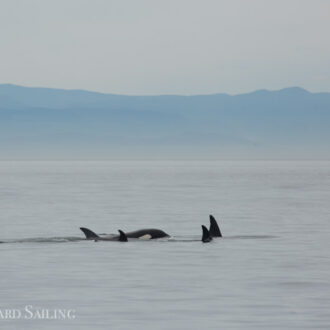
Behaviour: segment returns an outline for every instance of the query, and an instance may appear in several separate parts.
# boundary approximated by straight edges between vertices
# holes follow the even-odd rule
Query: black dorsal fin
[[[209,232],[207,228],[203,225],[202,226],[203,233],[202,238],[202,240],[204,243],[209,242],[212,240],[212,237],[211,237]]]
[[[212,215],[209,216],[210,220],[210,230],[209,228],[210,236],[213,237],[222,237],[222,235],[219,227],[216,220],[215,219]]]
[[[100,237],[95,233],[89,229],[88,228],[80,227],[81,231],[82,230],[86,237],[86,239],[95,239]]]
[[[126,235],[122,230],[118,230],[118,231],[120,235],[118,240],[122,242],[127,242],[128,240]]]

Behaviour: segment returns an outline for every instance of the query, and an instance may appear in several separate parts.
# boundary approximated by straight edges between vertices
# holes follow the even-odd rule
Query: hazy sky
[[[300,86],[312,91],[330,91],[330,0],[202,0],[198,1],[188,0],[161,1],[155,0],[89,0],[0,0],[0,83],[12,83],[21,85],[93,90],[110,93],[129,94],[200,94],[224,92],[233,94],[252,91],[258,89],[278,89],[291,86]]]

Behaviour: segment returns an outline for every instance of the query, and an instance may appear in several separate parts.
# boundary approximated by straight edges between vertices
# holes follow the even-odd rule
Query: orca
[[[202,237],[202,241],[203,243],[207,243],[211,241],[212,241],[213,238],[212,237],[210,234],[209,230],[203,225],[202,226],[202,230],[203,232]]]
[[[211,237],[222,237],[222,234],[216,220],[215,219],[211,214],[209,217],[210,221],[210,225],[209,232]]]
[[[89,229],[84,227],[80,227],[80,228],[83,232],[85,235],[87,240],[104,241],[116,241],[127,242],[129,237],[130,238],[134,238],[147,240],[148,239],[153,239],[169,237],[171,236],[169,235],[163,231],[158,229],[142,229],[130,232],[124,233],[123,231],[119,230],[118,229],[119,235],[111,236],[112,237],[107,236],[103,237],[98,235]]]
[[[127,242],[129,238],[133,238],[146,240],[153,239],[161,238],[170,237],[167,233],[159,229],[142,229],[130,232],[124,232],[118,229],[119,235],[109,236],[100,236],[95,233],[89,229],[84,227],[79,227],[85,235],[87,240],[104,241],[114,241]],[[201,241],[205,243],[212,241],[213,238],[218,237],[223,237],[217,222],[213,215],[209,215],[210,225],[208,230],[203,224],[202,227],[203,232]]]
[[[211,241],[212,241],[213,238],[218,237],[222,237],[222,234],[216,220],[215,219],[212,215],[209,216],[210,222],[210,226],[208,230],[203,224],[202,227],[202,232],[203,230],[202,237],[202,242],[207,243]]]

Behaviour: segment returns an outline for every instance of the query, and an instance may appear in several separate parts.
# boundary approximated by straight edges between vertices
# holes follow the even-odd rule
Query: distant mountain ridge
[[[311,93],[299,87],[286,88],[278,91],[260,90],[250,93],[236,95],[220,94],[184,96],[174,95],[146,96],[130,96],[92,92],[80,90],[69,90],[25,87],[7,84],[1,84],[0,89],[0,158],[131,158],[155,157],[160,158],[291,158],[330,158],[330,93]]]

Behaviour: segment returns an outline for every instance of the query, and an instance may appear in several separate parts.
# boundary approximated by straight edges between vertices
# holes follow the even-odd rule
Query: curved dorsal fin
[[[203,233],[202,238],[202,240],[204,243],[209,242],[212,240],[212,237],[211,237],[209,232],[207,228],[203,225],[202,226]]]
[[[100,237],[95,233],[89,229],[88,228],[80,227],[80,230],[82,230],[86,237],[86,239],[95,239]]]
[[[211,237],[222,237],[222,235],[216,220],[215,219],[212,215],[209,216],[210,220],[210,227],[209,232]]]
[[[120,235],[118,240],[122,242],[127,242],[128,240],[126,235],[122,230],[118,230],[118,231]]]

